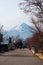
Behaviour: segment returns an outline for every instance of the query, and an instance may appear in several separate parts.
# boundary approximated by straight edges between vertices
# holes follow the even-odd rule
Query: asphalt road
[[[43,65],[43,61],[42,61],[33,55],[31,51],[28,49],[17,49],[15,50],[3,53],[0,53],[0,65]]]

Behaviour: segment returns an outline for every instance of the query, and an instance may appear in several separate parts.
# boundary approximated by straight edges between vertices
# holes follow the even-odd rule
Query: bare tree
[[[3,25],[0,25],[0,44],[3,40],[3,36],[2,31]]]
[[[2,31],[3,27],[3,25],[0,25],[0,33]]]
[[[24,12],[25,13],[27,14],[31,12],[32,14],[33,12],[33,16],[34,14],[37,18],[37,23],[32,17],[32,22],[35,26],[38,31],[41,30],[39,31],[43,31],[43,30],[40,29],[43,29],[42,27],[43,21],[43,0],[24,0],[24,1],[20,3],[20,10],[21,8]]]
[[[35,16],[37,17],[37,22],[36,19],[35,20],[32,16],[31,20],[32,18],[32,24],[34,25],[35,29],[39,34],[39,39],[41,44],[42,41],[40,39],[43,35],[43,0],[24,0],[20,3],[19,3],[21,11],[22,9],[23,11],[23,12],[29,15],[29,13],[31,13]]]

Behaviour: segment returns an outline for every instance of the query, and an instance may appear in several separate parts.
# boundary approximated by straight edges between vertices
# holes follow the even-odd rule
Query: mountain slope
[[[30,37],[34,34],[32,33],[35,32],[35,30],[31,27],[28,25],[24,23],[20,25],[19,28],[19,30],[20,34],[19,32],[20,37],[26,39],[24,38]],[[32,31],[33,31],[34,32],[32,32]]]
[[[30,37],[34,34],[31,32],[33,30],[34,33],[36,31],[31,27],[28,25],[24,23],[23,23],[20,25],[16,26],[16,29],[14,26],[8,33],[8,35],[11,36],[15,36],[20,35],[20,37],[24,39],[28,37]]]

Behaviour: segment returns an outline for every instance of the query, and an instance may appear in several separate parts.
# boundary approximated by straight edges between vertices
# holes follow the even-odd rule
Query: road
[[[0,65],[43,65],[43,61],[42,61],[33,55],[31,51],[28,49],[18,49],[11,51],[3,53],[4,54],[0,54]]]

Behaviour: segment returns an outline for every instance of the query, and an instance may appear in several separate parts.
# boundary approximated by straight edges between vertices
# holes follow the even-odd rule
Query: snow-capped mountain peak
[[[32,36],[33,33],[31,31],[33,30],[34,32],[34,29],[25,23],[21,23],[23,24],[18,25],[15,27],[14,27],[9,31],[8,32],[8,36],[12,36],[16,37],[18,35],[22,38],[24,39]]]
[[[19,31],[20,32],[22,32],[22,28],[21,25],[18,25],[18,27],[17,25],[15,29]]]
[[[28,33],[27,29],[28,31],[29,27],[27,24],[23,23],[20,25],[16,26],[16,28],[15,29],[19,31],[20,32],[26,31],[25,32],[27,31]]]

